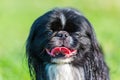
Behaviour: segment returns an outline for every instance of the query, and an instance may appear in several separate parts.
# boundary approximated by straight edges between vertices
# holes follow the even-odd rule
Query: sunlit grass
[[[102,46],[105,53],[105,59],[110,69],[110,74],[111,80],[120,80],[120,57],[119,59],[120,53],[120,39],[119,35],[120,31],[120,20],[119,22],[120,14],[120,4],[119,6],[120,1],[118,0],[92,0],[87,1],[85,0],[72,0],[74,1],[66,0],[45,0],[33,0],[35,1],[29,0],[0,0],[0,80],[30,80],[25,54],[25,42],[29,32],[30,27],[35,19],[46,12],[47,11],[55,7],[73,7],[79,9],[77,10],[81,10],[90,21],[94,27],[98,39]]]

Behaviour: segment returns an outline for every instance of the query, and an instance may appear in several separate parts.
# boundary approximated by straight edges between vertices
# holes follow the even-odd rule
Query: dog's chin
[[[48,49],[46,48],[47,55],[48,54],[51,58],[51,63],[54,64],[67,64],[72,62],[73,61],[73,57],[77,54],[77,50],[76,49],[72,49],[65,47],[55,47],[52,49]]]
[[[51,58],[51,63],[54,64],[69,64],[74,60],[72,55],[71,57],[67,58],[62,57],[60,58]]]

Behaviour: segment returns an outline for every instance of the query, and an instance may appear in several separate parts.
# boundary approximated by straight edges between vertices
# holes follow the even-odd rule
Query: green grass
[[[94,27],[98,39],[100,43],[101,43],[105,53],[105,59],[110,69],[110,74],[111,80],[120,80],[120,54],[120,28],[120,19],[119,21],[120,15],[120,4],[119,6],[120,1],[118,0],[70,0],[0,0],[0,80],[30,80],[29,73],[27,66],[27,64],[25,54],[25,42],[29,32],[30,27],[35,19],[49,10],[53,9],[55,7],[73,7],[79,9],[77,10],[81,10],[90,21]]]

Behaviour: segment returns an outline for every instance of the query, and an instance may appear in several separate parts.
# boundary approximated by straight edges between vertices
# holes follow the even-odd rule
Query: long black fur
[[[59,14],[64,14],[66,18],[66,27],[65,31],[72,33],[73,37],[77,37],[78,36],[80,38],[72,38],[75,39],[77,44],[72,45],[79,51],[74,59],[70,64],[77,68],[82,67],[84,70],[84,74],[85,80],[109,80],[109,73],[108,68],[104,60],[103,53],[99,44],[97,40],[92,26],[85,16],[84,16],[76,10],[75,9],[67,8],[61,9],[57,8],[50,11],[49,11],[42,16],[37,19],[36,19],[31,28],[30,33],[27,40],[26,49],[27,54],[28,62],[30,73],[32,80],[49,80],[47,76],[46,77],[45,67],[47,63],[50,63],[51,57],[46,53],[45,49],[48,44],[50,40],[54,35],[54,31],[56,32],[63,29],[64,28],[59,28],[61,25],[59,17]],[[79,34],[74,33],[74,31],[79,32]],[[73,26],[78,26],[76,27],[71,27]],[[68,27],[69,25],[69,28],[67,28]]]

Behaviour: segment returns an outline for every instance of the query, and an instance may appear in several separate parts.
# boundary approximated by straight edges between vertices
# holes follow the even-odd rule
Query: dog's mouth
[[[54,48],[50,50],[51,49],[46,49],[46,52],[51,56],[56,58],[57,57],[63,57],[67,58],[77,53],[77,50],[68,48],[66,47],[56,47]]]

